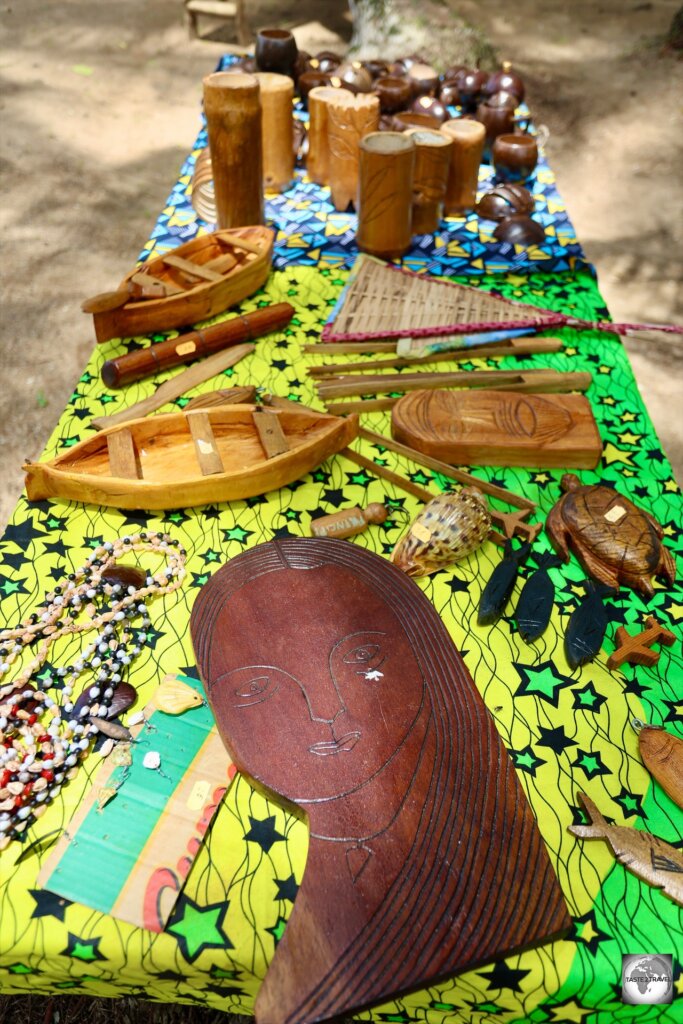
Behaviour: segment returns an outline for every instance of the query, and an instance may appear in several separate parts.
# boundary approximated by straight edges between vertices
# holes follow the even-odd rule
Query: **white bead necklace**
[[[47,595],[41,607],[17,626],[0,632],[0,850],[17,837],[46,809],[68,779],[73,777],[98,731],[108,731],[104,724],[128,664],[140,653],[150,621],[145,602],[157,595],[170,593],[179,587],[185,575],[185,552],[177,541],[162,533],[142,532],[106,543],[94,550],[84,565]],[[38,679],[37,675],[58,638],[95,630],[95,636],[72,663]],[[131,565],[117,565],[117,560],[129,552],[160,554],[166,560],[166,567],[153,575]],[[11,681],[7,680],[12,668],[29,645],[38,645],[34,656]],[[75,684],[84,673],[91,673],[91,680],[74,700]],[[142,622],[133,630],[132,622],[139,617]]]

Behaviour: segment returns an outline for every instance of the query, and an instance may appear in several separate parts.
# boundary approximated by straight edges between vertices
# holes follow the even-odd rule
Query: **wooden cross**
[[[670,647],[675,641],[676,637],[673,633],[661,626],[653,616],[648,616],[646,620],[646,629],[635,635],[630,635],[624,626],[618,628],[615,636],[616,648],[607,661],[607,665],[611,670],[620,667],[624,662],[643,665],[650,667],[656,665],[660,657],[660,652],[651,650],[652,645],[656,643]]]

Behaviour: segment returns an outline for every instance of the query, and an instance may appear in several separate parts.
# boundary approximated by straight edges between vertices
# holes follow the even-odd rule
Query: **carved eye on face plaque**
[[[257,1022],[299,1024],[321,1020],[502,956],[531,943],[557,936],[570,922],[544,845],[509,758],[459,654],[431,603],[407,576],[384,559],[337,539],[285,538],[246,551],[216,573],[200,592],[192,612],[191,629],[198,667],[222,736],[239,769],[306,810],[310,831],[308,860],[292,914],[258,995],[255,1012]],[[397,959],[394,938],[402,928],[411,930],[410,951]]]

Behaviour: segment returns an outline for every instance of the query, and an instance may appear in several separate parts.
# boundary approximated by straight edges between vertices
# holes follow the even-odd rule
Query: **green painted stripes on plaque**
[[[153,832],[184,775],[205,742],[215,722],[210,707],[205,703],[176,716],[154,711],[132,745],[133,762],[130,766],[117,768],[111,778],[111,786],[122,785],[115,797],[100,809],[94,804],[44,886],[69,899],[107,913],[111,911],[140,854]],[[155,750],[162,760],[158,770],[143,767],[144,755]],[[204,696],[201,682],[180,674],[179,679]]]

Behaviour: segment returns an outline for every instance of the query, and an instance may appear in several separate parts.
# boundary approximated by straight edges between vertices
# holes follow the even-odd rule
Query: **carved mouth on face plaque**
[[[360,732],[351,732],[335,740],[321,741],[310,746],[309,751],[314,754],[324,756],[351,751],[360,738]]]

